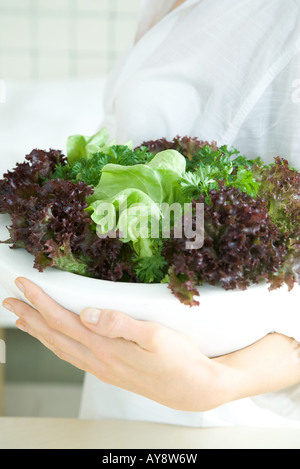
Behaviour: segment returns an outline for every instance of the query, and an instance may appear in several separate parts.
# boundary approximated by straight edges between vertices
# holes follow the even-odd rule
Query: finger
[[[26,324],[27,332],[34,337],[63,360],[68,361],[79,368],[97,375],[102,381],[107,380],[107,374],[112,380],[112,376],[108,371],[113,368],[115,369],[126,363],[136,362],[137,358],[137,352],[142,350],[134,344],[126,341],[122,339],[118,340],[112,340],[87,330],[90,335],[90,339],[87,346],[56,330],[51,328],[42,315],[32,307],[26,303],[12,298],[8,298],[4,301],[5,307],[9,306],[10,311],[14,312],[20,319],[17,325],[22,325]],[[82,324],[81,328],[86,328]]]
[[[14,302],[14,312],[20,319],[16,322],[16,326],[33,337],[37,339],[48,349],[61,359],[68,362],[80,369],[87,371],[93,366],[95,366],[96,360],[95,356],[83,345],[77,342],[63,334],[50,328],[42,316],[35,310],[28,305],[21,302]]]
[[[103,310],[91,308],[87,308],[81,312],[80,318],[84,325],[91,330],[107,338],[116,339],[120,338],[134,342],[139,346],[148,350],[152,349],[155,344],[159,326],[153,323],[145,321],[138,321],[121,312],[112,310]]]
[[[44,318],[52,329],[57,330],[70,337],[76,341],[88,346],[91,340],[91,332],[84,328],[78,316],[72,312],[64,308],[50,297],[40,288],[29,280],[22,278],[18,278],[15,283],[23,293],[26,298]]]
[[[16,321],[16,327],[26,333],[27,333],[41,342],[41,344],[51,351],[59,358],[64,361],[65,361],[79,369],[83,371],[89,371],[86,369],[86,365],[81,358],[76,357],[72,356],[66,352],[56,349],[54,349],[44,337],[39,335],[36,330],[31,329],[31,327],[27,324],[21,320]]]

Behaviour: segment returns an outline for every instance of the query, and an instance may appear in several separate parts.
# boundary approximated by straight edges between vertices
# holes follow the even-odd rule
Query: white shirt
[[[300,104],[296,98],[296,80],[300,78],[300,20],[298,0],[243,0],[186,0],[179,8],[171,11],[177,0],[143,0],[135,42],[112,72],[108,81],[105,96],[105,125],[119,144],[132,140],[136,146],[144,141],[164,137],[172,139],[177,135],[186,135],[235,147],[250,157],[260,156],[268,162],[279,155],[288,159],[293,166],[300,168]],[[103,383],[87,374],[85,383],[80,416],[84,418],[110,418],[151,421],[190,426],[206,426],[238,424],[269,425],[284,425],[285,421],[266,410],[259,410],[250,399],[227,405],[207,413],[188,413],[174,411],[142,397]],[[300,386],[258,401],[265,407],[272,401],[272,409],[277,410],[276,399],[280,401],[280,414],[300,420]],[[289,311],[276,330],[300,340],[300,311]]]
[[[132,138],[137,145],[144,140],[163,137],[172,138],[177,134],[193,135],[205,140],[214,140],[221,144],[234,145],[242,152],[250,156],[262,156],[267,162],[279,154],[289,157],[292,164],[300,166],[299,158],[300,142],[299,136],[300,116],[300,107],[293,97],[296,91],[293,85],[300,76],[300,20],[298,0],[264,0],[245,0],[241,2],[230,0],[188,0],[175,11],[163,16],[176,1],[143,0],[136,42],[110,76],[105,99],[106,123],[114,136],[122,142]]]

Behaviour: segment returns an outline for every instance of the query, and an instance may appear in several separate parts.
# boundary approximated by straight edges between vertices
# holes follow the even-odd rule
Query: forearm
[[[251,346],[237,352],[211,360],[218,371],[218,390],[215,395],[217,398],[216,402],[217,406],[240,399],[277,391],[300,383],[300,346],[294,340],[278,334],[272,334]]]
[[[292,339],[276,334],[268,336],[255,344],[240,351],[219,358],[211,359],[201,354],[197,343],[186,336],[155,323],[136,320],[125,314],[118,311],[86,308],[80,317],[65,309],[48,296],[36,285],[24,278],[19,278],[17,284],[28,302],[23,302],[13,298],[5,299],[4,306],[18,317],[17,326],[39,340],[62,359],[67,361],[78,368],[96,376],[99,380],[151,399],[163,405],[177,410],[199,412],[216,408],[228,402],[285,388],[300,383],[300,346]]]
[[[237,352],[213,359],[209,359],[203,355],[190,356],[187,363],[187,357],[183,352],[182,359],[177,362],[176,372],[182,377],[180,381],[176,378],[167,395],[168,406],[178,410],[196,412],[203,412],[215,409],[225,404],[242,399],[280,390],[300,383],[300,345],[295,340],[279,334],[271,334],[254,344]],[[158,394],[161,394],[160,386],[157,386]]]

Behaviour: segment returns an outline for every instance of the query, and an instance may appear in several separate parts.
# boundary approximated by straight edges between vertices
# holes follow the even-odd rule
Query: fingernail
[[[16,322],[16,327],[22,331],[25,332],[27,332],[27,329],[25,324],[21,322]]]
[[[22,283],[18,280],[16,280],[15,283],[18,289],[23,293],[25,292],[25,289]]]
[[[2,306],[9,311],[14,313],[14,309],[12,305],[8,303],[4,302],[3,301]]]
[[[85,322],[92,324],[96,324],[98,323],[101,312],[100,310],[92,308],[88,308],[83,311],[83,318]]]

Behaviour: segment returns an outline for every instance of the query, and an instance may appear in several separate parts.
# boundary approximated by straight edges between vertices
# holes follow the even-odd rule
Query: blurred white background
[[[37,147],[55,147],[63,150],[67,136],[73,133],[90,133],[98,129],[102,119],[102,102],[103,88],[107,75],[119,58],[131,44],[135,33],[139,0],[0,0],[0,79],[6,90],[5,103],[0,104],[0,171],[7,169],[7,161],[20,161],[26,153]]]
[[[1,78],[21,80],[40,80],[76,78],[106,75],[132,39],[135,29],[139,0],[0,0],[0,62]]]
[[[131,44],[134,37],[140,0],[0,0],[0,71],[1,91],[5,90],[5,99],[0,98],[0,176],[9,169],[13,168],[16,162],[23,162],[26,155],[34,148],[48,149],[53,148],[65,151],[67,136],[78,133],[91,135],[100,128],[103,116],[102,101],[105,82],[108,74],[119,58]],[[0,406],[6,416],[76,417],[79,405],[83,374],[69,365],[62,362],[32,339],[14,328],[15,318],[0,306],[0,335],[5,335],[7,363],[0,366]],[[1,400],[1,372],[4,371],[4,398]],[[7,294],[0,288],[0,305]]]
[[[23,162],[26,155],[34,148],[46,149],[51,148],[64,150],[67,136],[78,133],[91,135],[100,128],[103,116],[102,101],[105,82],[108,74],[120,57],[132,43],[134,37],[140,0],[0,0],[0,93],[5,89],[5,100],[0,95],[0,177],[7,170],[13,168],[16,162]],[[36,341],[14,327],[15,317],[1,307],[2,302],[6,295],[0,286],[0,338],[2,333],[6,343],[6,364],[0,366],[0,410],[6,416],[61,417],[77,417],[83,378],[83,373],[56,358]],[[1,371],[4,371],[4,382],[1,383]],[[4,384],[4,396],[1,395]]]

